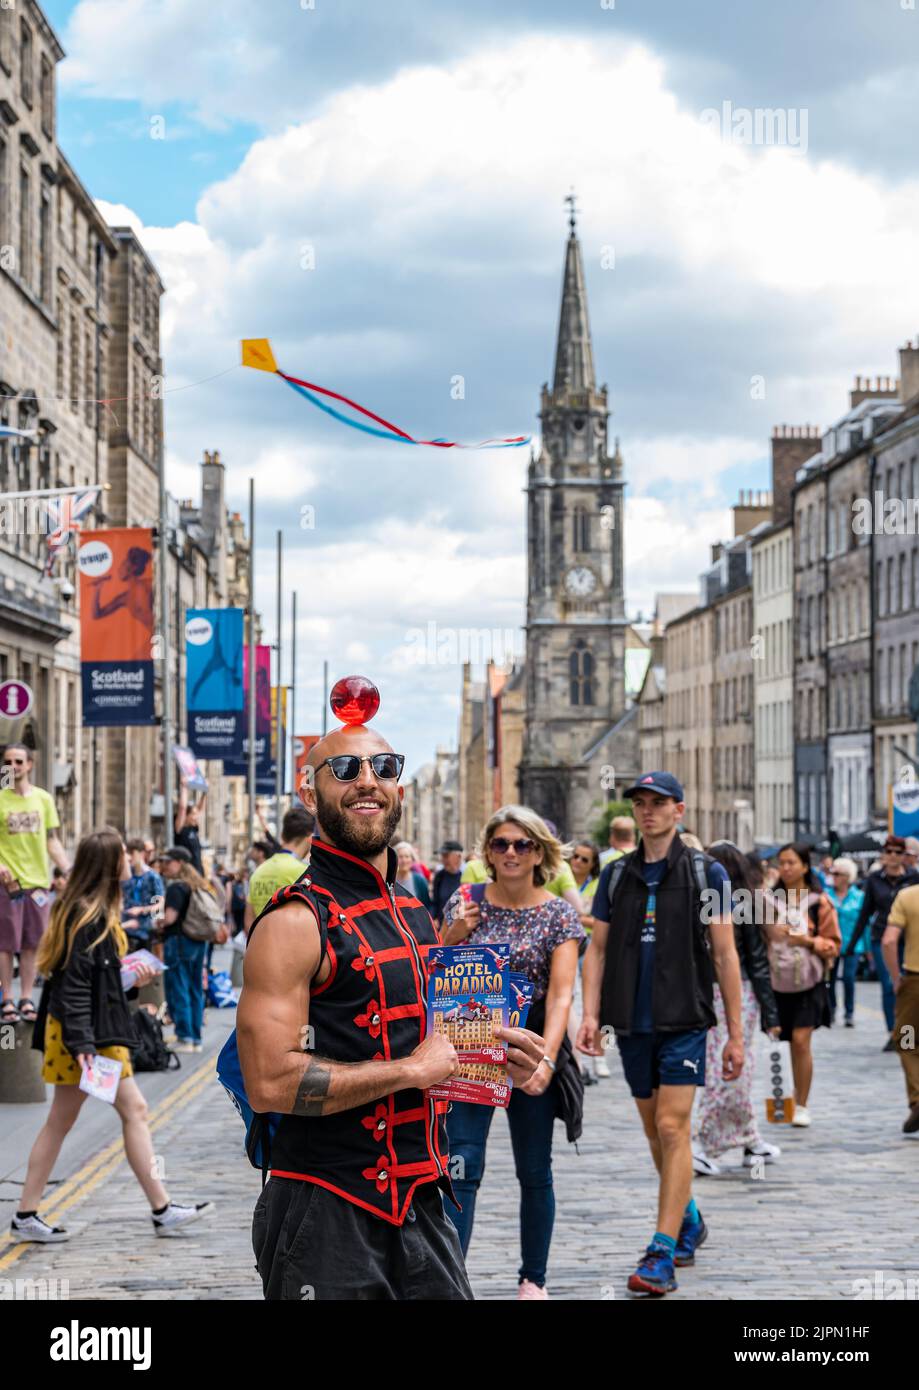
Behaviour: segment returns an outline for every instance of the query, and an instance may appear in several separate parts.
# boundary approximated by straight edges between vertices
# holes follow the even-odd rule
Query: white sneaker
[[[748,1167],[752,1167],[758,1158],[768,1163],[773,1162],[781,1153],[779,1146],[771,1144],[759,1138],[755,1143],[745,1146],[743,1164]]]
[[[192,1044],[192,1048],[193,1052],[198,1053],[203,1053],[203,1043],[197,1042]]]
[[[540,1286],[529,1280],[524,1280],[519,1283],[517,1298],[518,1301],[536,1300],[547,1300],[549,1296],[545,1286]]]
[[[164,1212],[152,1216],[154,1229],[157,1236],[172,1236],[178,1229],[194,1221],[215,1211],[215,1205],[211,1202],[204,1202],[191,1205],[183,1205],[170,1202]]]
[[[595,1072],[598,1077],[606,1079],[611,1075],[608,1063],[604,1055],[596,1059],[596,1063]]]
[[[693,1143],[692,1155],[694,1172],[698,1175],[714,1176],[721,1173],[721,1167],[705,1153],[704,1149]]]
[[[805,1107],[796,1105],[794,1115],[791,1124],[796,1127],[808,1127],[812,1124],[808,1109]]]
[[[172,1045],[172,1050],[177,1053],[192,1053],[198,1050],[193,1042],[189,1041],[179,1041]]]
[[[52,1227],[38,1216],[34,1215],[21,1219],[13,1215],[10,1228],[11,1239],[15,1242],[58,1243],[70,1239],[70,1233],[64,1228]]]

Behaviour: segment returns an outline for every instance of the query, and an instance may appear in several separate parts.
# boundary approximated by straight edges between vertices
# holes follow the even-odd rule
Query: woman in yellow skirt
[[[146,1103],[133,1075],[131,1052],[136,1037],[121,977],[121,957],[128,948],[121,922],[122,882],[131,875],[121,835],[109,827],[86,836],[79,844],[67,884],[53,907],[47,932],[40,943],[37,964],[45,982],[32,1045],[44,1053],[42,1077],[55,1087],[50,1113],[30,1152],[20,1208],[11,1221],[12,1240],[52,1243],[69,1239],[68,1231],[43,1221],[37,1210],[58,1154],[88,1095],[78,1084],[97,1054],[122,1063],[113,1106],[121,1119],[126,1157],[151,1206],[154,1233],[166,1236],[214,1208],[207,1202],[184,1206],[170,1201],[167,1191],[157,1176]],[[135,970],[138,988],[154,977],[152,967]]]

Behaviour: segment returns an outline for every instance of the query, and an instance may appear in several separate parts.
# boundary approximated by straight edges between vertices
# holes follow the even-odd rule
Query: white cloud
[[[533,427],[539,382],[547,374],[554,340],[562,247],[561,196],[576,179],[598,372],[611,380],[631,496],[625,538],[629,608],[649,611],[656,589],[694,588],[710,542],[727,533],[724,475],[766,459],[771,424],[840,414],[853,370],[894,370],[893,349],[909,332],[903,306],[919,302],[919,273],[910,234],[919,221],[919,182],[894,186],[794,151],[725,145],[668,90],[665,67],[648,49],[614,40],[534,36],[459,58],[449,66],[406,68],[385,82],[338,91],[315,118],[256,141],[235,173],[206,190],[193,223],[138,229],[170,288],[162,318],[168,388],[204,380],[237,362],[239,337],[270,335],[283,367],[344,391],[412,429],[449,432],[467,439]],[[264,502],[291,505],[284,524],[314,495],[321,522],[289,544],[287,580],[303,594],[313,682],[317,655],[378,664],[390,673],[417,747],[435,742],[431,719],[410,714],[420,696],[399,655],[405,629],[430,621],[495,629],[523,621],[523,454],[434,454],[360,440],[260,373],[236,372],[213,383],[167,395],[171,459],[220,446],[237,498],[253,471]],[[682,329],[684,348],[666,373],[656,359],[659,324]],[[646,365],[630,389],[617,385],[610,357],[628,367],[637,354]],[[767,401],[752,405],[745,382],[760,369],[768,378]],[[439,671],[424,680],[445,697],[460,676]],[[465,401],[451,402],[447,384],[456,371],[468,378]],[[258,604],[273,613],[268,553]],[[607,244],[615,249],[617,270],[601,276],[598,257]],[[680,417],[689,397],[705,426],[687,430]],[[637,265],[661,266],[660,284],[639,283]],[[628,433],[638,395],[646,400],[648,419]],[[141,6],[138,35],[155,25],[155,7]],[[105,208],[114,221],[131,221],[130,209]],[[96,24],[107,4],[81,6]],[[302,269],[305,245],[315,252],[315,269]]]

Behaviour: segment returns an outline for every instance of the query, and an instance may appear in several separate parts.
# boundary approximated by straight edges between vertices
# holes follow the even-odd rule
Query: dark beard
[[[347,819],[345,811],[325,800],[317,788],[316,793],[318,823],[333,845],[362,859],[368,859],[378,854],[387,847],[395,829],[401,819],[402,805],[398,798],[387,814],[384,810],[382,821],[375,824],[359,825],[355,830]]]

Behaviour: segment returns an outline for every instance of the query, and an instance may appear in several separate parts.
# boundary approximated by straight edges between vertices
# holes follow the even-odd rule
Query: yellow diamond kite
[[[276,373],[278,369],[269,340],[265,339],[248,339],[241,342],[243,366],[261,370],[268,372]]]

